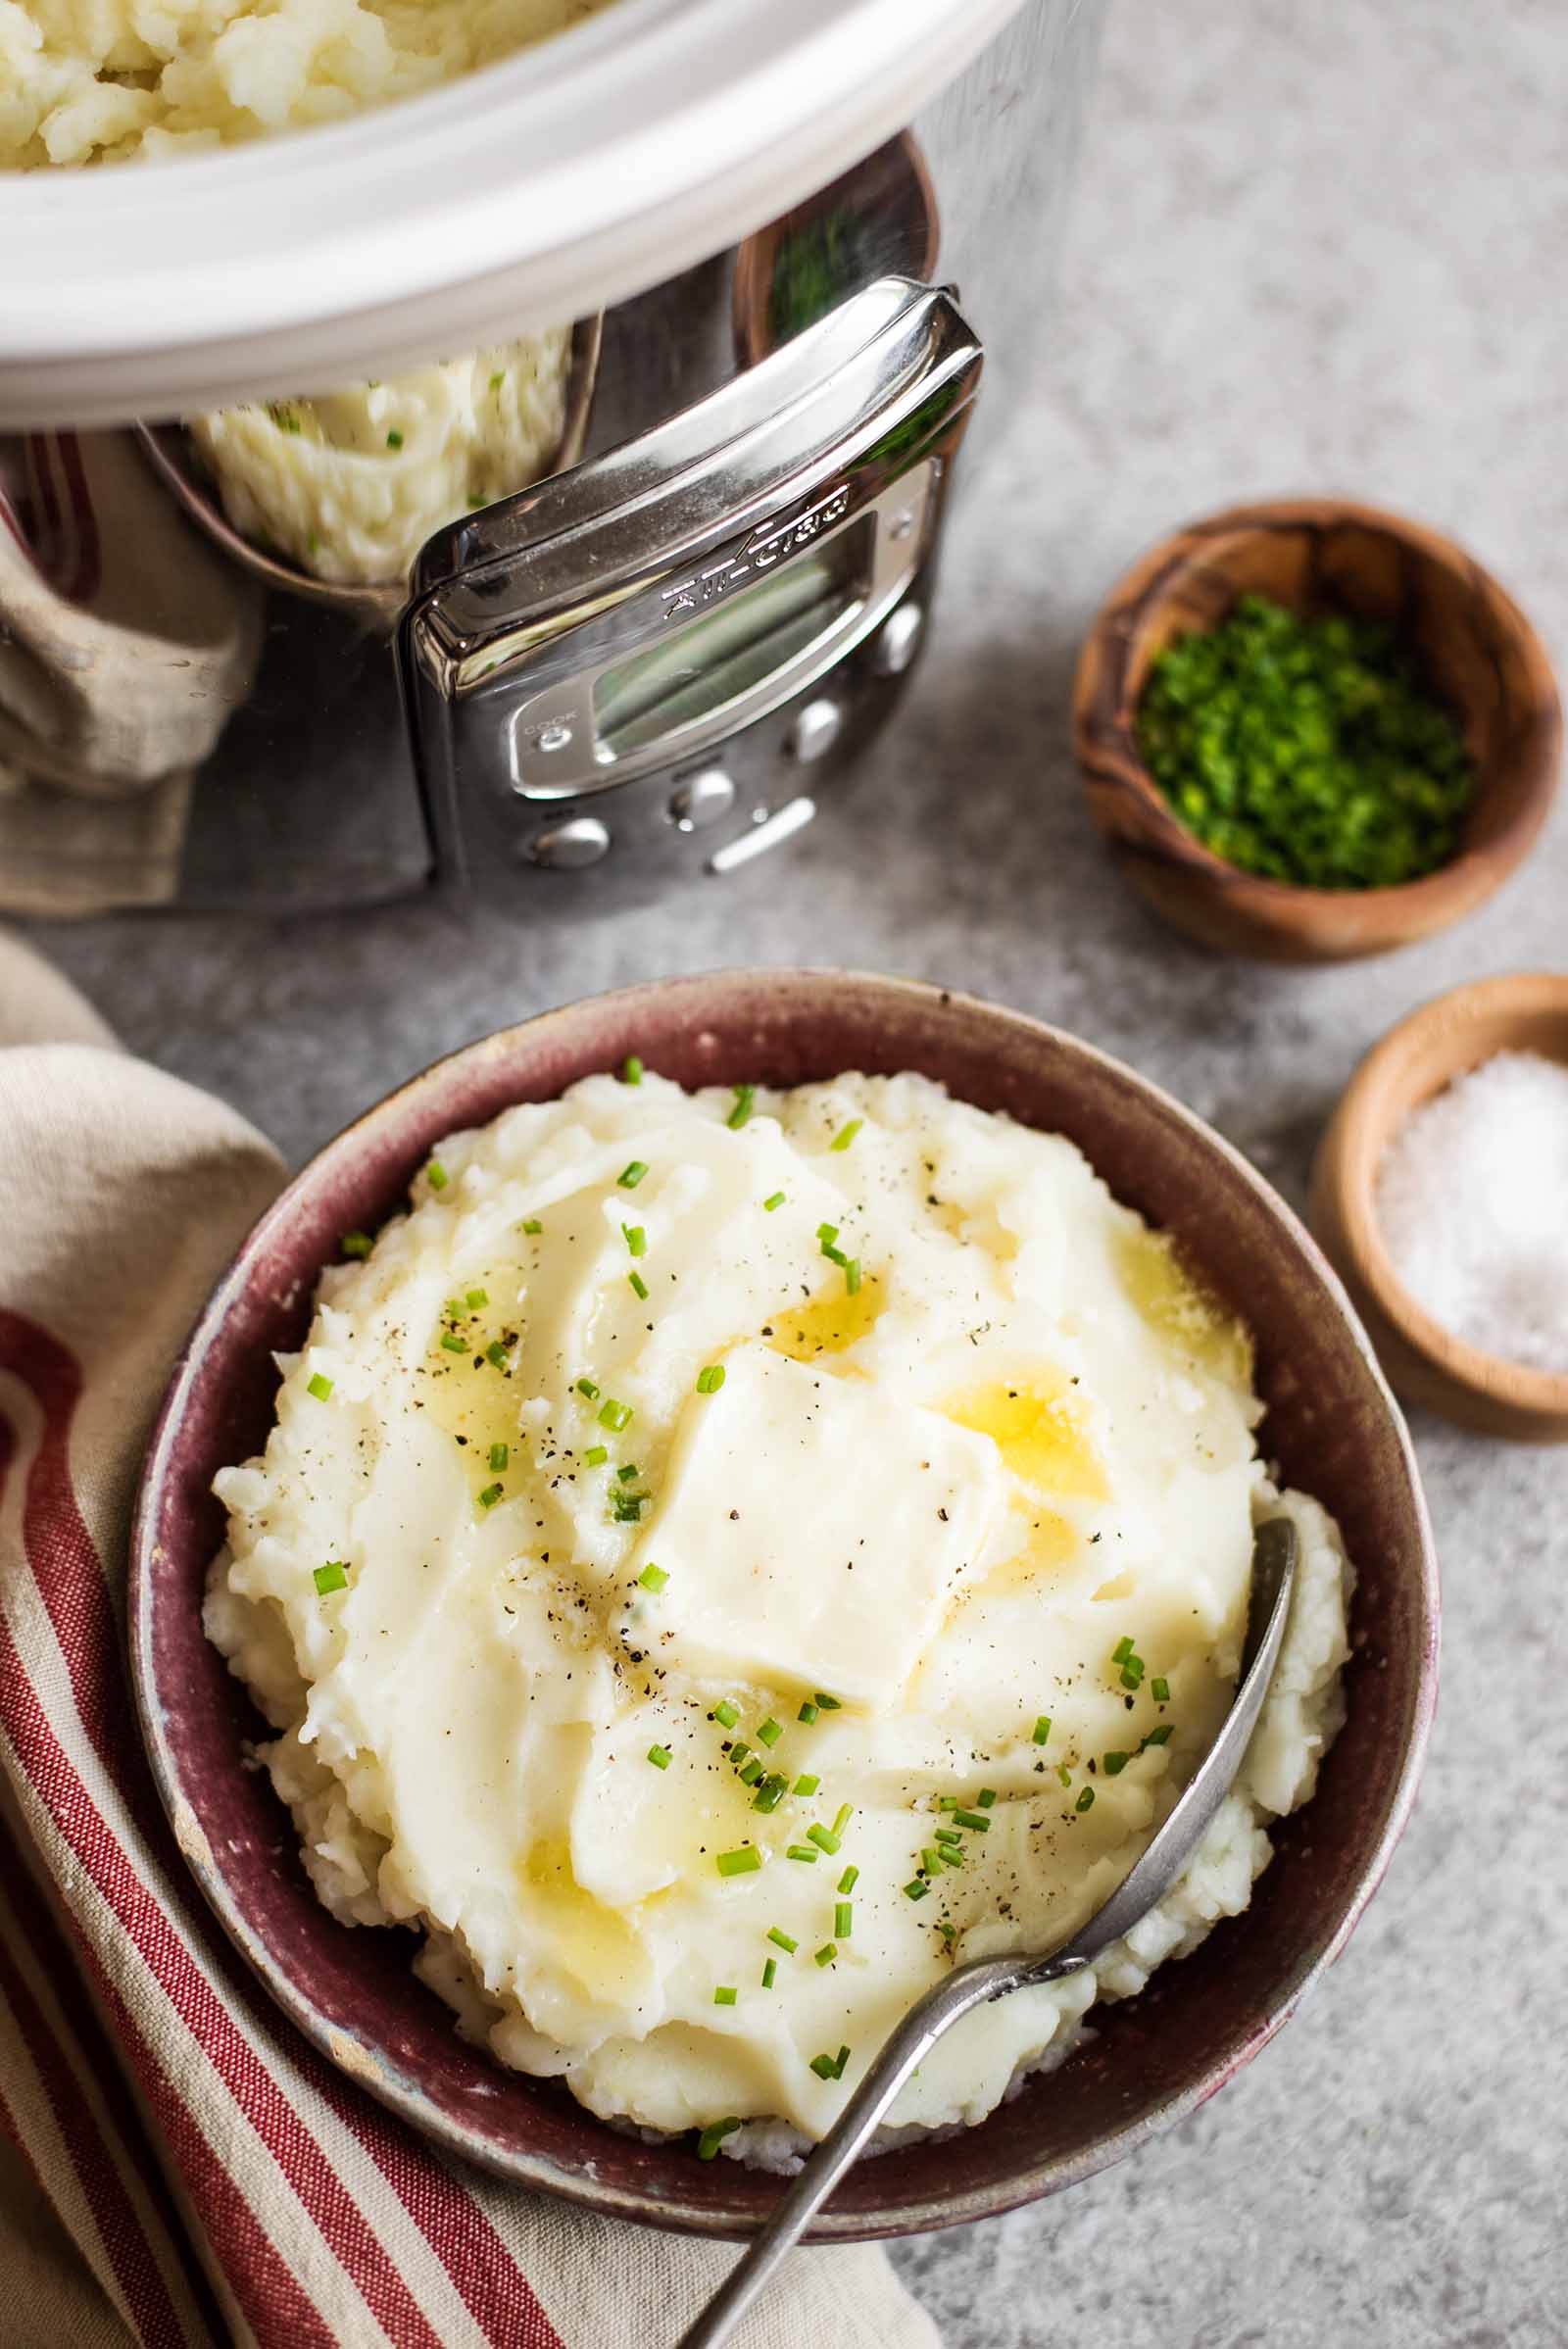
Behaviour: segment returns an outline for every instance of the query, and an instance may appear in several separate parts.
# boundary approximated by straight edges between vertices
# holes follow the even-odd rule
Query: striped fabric
[[[123,1666],[122,1579],[126,1525],[139,1458],[169,1364],[220,1262],[276,1187],[281,1169],[261,1138],[218,1103],[120,1053],[95,1019],[30,957],[0,940],[0,2339],[8,2349],[188,2349],[232,2341],[275,2349],[657,2349],[677,2337],[735,2254],[596,2218],[511,2189],[437,2153],[326,2063],[278,2016],[211,1924],[180,1860],[142,1756]],[[934,2349],[935,2332],[871,2247],[801,2252],[736,2338],[747,2349],[788,2349],[819,2337],[842,2349]]]

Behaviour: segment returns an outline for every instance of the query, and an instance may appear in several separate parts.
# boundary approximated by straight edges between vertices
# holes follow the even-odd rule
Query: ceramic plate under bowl
[[[409,1181],[439,1139],[617,1064],[628,1052],[686,1087],[753,1080],[783,1087],[852,1071],[921,1071],[971,1103],[1072,1138],[1121,1198],[1172,1235],[1255,1332],[1264,1453],[1339,1517],[1357,1572],[1346,1722],[1307,1808],[1272,1831],[1276,1853],[1243,1917],[1224,1922],[1194,1956],[1164,1965],[1138,1998],[1097,2010],[1095,2038],[974,2129],[860,2163],[812,2229],[817,2240],[916,2231],[996,2213],[1088,2177],[1192,2110],[1263,2046],[1345,1941],[1379,1880],[1410,1806],[1435,1700],[1438,1592],[1429,1528],[1404,1426],[1335,1276],[1287,1207],[1229,1146],[1155,1087],[1071,1037],[973,1000],[906,982],[828,972],[761,970],[654,983],[549,1013],[459,1052],[393,1095],[325,1148],[257,1225],[208,1305],[172,1377],[143,1475],[131,1561],[132,1670],[153,1765],[183,1848],[219,1919],[280,2004],[319,2048],[429,2137],[526,2185],[642,2222],[733,2237],[754,2229],[778,2198],[777,2178],[725,2160],[700,2166],[689,2139],[645,2143],[599,2123],[559,2084],[510,2072],[458,2037],[450,2011],[411,1974],[412,1934],[340,1926],[317,1900],[298,1861],[295,1834],[265,1774],[244,1766],[264,1724],[200,1627],[204,1578],[225,1531],[212,1477],[264,1448],[279,1379],[271,1355],[303,1343],[318,1274],[349,1228],[372,1229],[403,1204]]]

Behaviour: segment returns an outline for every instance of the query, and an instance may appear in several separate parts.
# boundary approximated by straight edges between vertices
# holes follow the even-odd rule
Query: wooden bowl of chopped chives
[[[1124,874],[1162,917],[1208,948],[1269,961],[1330,961],[1379,954],[1434,933],[1479,906],[1528,854],[1558,781],[1563,720],[1551,668],[1535,629],[1497,582],[1452,542],[1415,523],[1345,501],[1313,499],[1239,507],[1187,526],[1147,552],[1112,591],[1084,642],[1074,693],[1075,747],[1096,820]]]
[[[1568,1442],[1568,1226],[1562,1211],[1568,1181],[1568,972],[1512,974],[1461,986],[1426,1003],[1391,1029],[1357,1067],[1318,1147],[1308,1219],[1361,1315],[1389,1380],[1400,1396],[1482,1432],[1527,1442]]]

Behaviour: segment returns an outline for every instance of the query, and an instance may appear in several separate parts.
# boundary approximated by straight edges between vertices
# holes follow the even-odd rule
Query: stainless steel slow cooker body
[[[1054,269],[1101,13],[1083,0],[1027,0],[912,123],[719,251],[600,313],[586,284],[576,324],[565,469],[435,534],[402,594],[323,591],[239,543],[173,423],[129,428],[191,530],[266,598],[260,666],[180,798],[180,833],[162,897],[184,905],[338,906],[450,882],[517,901],[530,913],[615,902],[732,871],[787,841],[825,808],[907,683],[930,627],[942,538],[964,441],[969,467],[1015,385],[1042,365]],[[74,793],[59,777],[23,779],[39,803],[24,853],[72,858]],[[0,820],[0,901],[39,906],[36,870],[14,889]],[[102,870],[103,794],[94,794],[94,854]]]

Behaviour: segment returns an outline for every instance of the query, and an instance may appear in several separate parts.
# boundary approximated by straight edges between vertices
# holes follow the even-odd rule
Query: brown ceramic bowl
[[[1257,959],[1290,962],[1331,961],[1380,954],[1429,935],[1474,910],[1526,856],[1547,811],[1558,777],[1563,723],[1550,664],[1533,627],[1496,581],[1454,543],[1420,525],[1347,501],[1315,499],[1238,507],[1191,525],[1154,545],[1118,583],[1097,616],[1081,652],[1074,696],[1075,747],[1095,818],[1124,875],[1157,912],[1201,945]],[[1136,713],[1150,665],[1174,636],[1212,629],[1243,594],[1256,592],[1306,614],[1331,608],[1395,624],[1458,720],[1480,779],[1455,858],[1435,874],[1400,886],[1362,892],[1296,888],[1243,871],[1212,854],[1180,822],[1143,761],[1136,739]]]
[[[637,2221],[729,2237],[754,2230],[779,2196],[777,2179],[727,2161],[699,2165],[688,2140],[646,2143],[608,2129],[556,2084],[509,2073],[459,2039],[448,2012],[411,1974],[412,1940],[400,1933],[345,1930],[315,1899],[295,1854],[295,1836],[265,1777],[244,1765],[260,1722],[199,1625],[204,1577],[224,1533],[212,1476],[263,1446],[278,1381],[271,1354],[302,1343],[317,1275],[347,1228],[372,1228],[395,1209],[438,1139],[617,1063],[629,1052],[687,1087],[750,1080],[785,1086],[848,1071],[922,1071],[970,1102],[1074,1138],[1120,1196],[1171,1232],[1256,1332],[1266,1452],[1339,1515],[1358,1570],[1347,1721],[1308,1809],[1283,1825],[1250,1909],[1130,2001],[1102,2011],[1093,2041],[975,2128],[946,2141],[906,2145],[858,2166],[815,2227],[817,2240],[916,2231],[1002,2211],[1089,2176],[1194,2109],[1263,2046],[1344,1943],[1380,1878],[1412,1800],[1435,1700],[1438,1592],[1429,1528],[1405,1429],[1335,1277],[1284,1204],[1230,1147],[1160,1091],[1081,1042],[977,1001],[903,981],[819,971],[754,970],[655,983],[555,1011],[457,1052],[379,1104],[320,1152],[263,1218],[212,1298],[173,1376],[146,1464],[132,1545],[132,1666],[154,1769],[190,1863],[222,1925],[285,2010],[321,2050],[431,2138],[524,2184]]]
[[[1528,1051],[1568,1064],[1568,973],[1525,973],[1464,985],[1421,1006],[1389,1032],[1358,1066],[1321,1142],[1312,1173],[1311,1225],[1345,1280],[1394,1386],[1401,1395],[1481,1432],[1531,1442],[1568,1442],[1568,1373],[1557,1374],[1509,1362],[1460,1341],[1424,1311],[1401,1285],[1381,1239],[1375,1208],[1376,1176],[1384,1151],[1410,1111],[1499,1051]]]

